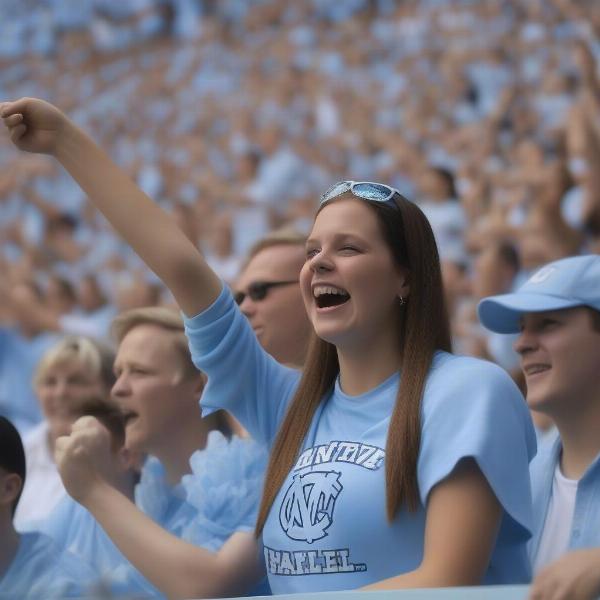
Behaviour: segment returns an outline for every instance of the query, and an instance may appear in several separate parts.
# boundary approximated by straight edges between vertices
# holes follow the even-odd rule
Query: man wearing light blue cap
[[[535,577],[530,598],[592,599],[600,596],[600,255],[588,255],[562,259],[544,266],[514,293],[484,298],[478,306],[479,318],[485,327],[499,333],[520,333],[514,349],[519,353],[527,387],[527,402],[532,410],[542,412],[552,418],[560,433],[554,443],[541,448],[531,467],[535,524],[530,548]]]

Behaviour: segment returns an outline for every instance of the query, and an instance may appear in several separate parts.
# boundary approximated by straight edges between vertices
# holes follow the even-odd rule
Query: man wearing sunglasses
[[[279,362],[297,368],[303,365],[310,332],[310,326],[303,303],[298,283],[299,273],[305,259],[305,237],[296,232],[288,229],[281,229],[270,234],[258,242],[251,250],[247,261],[234,287],[234,296],[240,308],[249,321],[259,341],[265,350]]]

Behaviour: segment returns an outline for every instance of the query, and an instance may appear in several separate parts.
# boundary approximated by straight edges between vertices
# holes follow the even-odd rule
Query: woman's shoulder
[[[444,351],[437,351],[433,358],[429,376],[430,379],[445,377],[450,373],[460,376],[470,377],[478,375],[482,375],[489,378],[512,381],[510,377],[506,371],[498,365],[490,361],[479,358],[469,356],[459,355]]]
[[[446,352],[437,352],[432,363],[425,388],[424,405],[437,405],[450,400],[455,407],[462,405],[469,408],[476,404],[494,404],[499,400],[519,411],[525,410],[525,404],[520,391],[508,373],[501,367],[487,360],[466,356],[456,355]]]

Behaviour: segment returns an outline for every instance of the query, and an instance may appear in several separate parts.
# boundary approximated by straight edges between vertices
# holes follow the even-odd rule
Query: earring
[[[405,300],[403,296],[401,296],[399,297],[400,301],[400,306],[402,306],[406,304]]]

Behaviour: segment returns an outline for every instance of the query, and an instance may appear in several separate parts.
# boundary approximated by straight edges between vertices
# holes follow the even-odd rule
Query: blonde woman
[[[54,460],[55,443],[58,437],[69,434],[72,423],[76,420],[80,403],[92,395],[108,398],[115,379],[112,369],[115,354],[110,347],[98,341],[82,336],[67,336],[59,341],[47,351],[38,364],[34,376],[33,385],[45,419],[23,438],[27,461],[27,478],[15,517],[15,523],[18,528],[46,517],[66,494]]]

